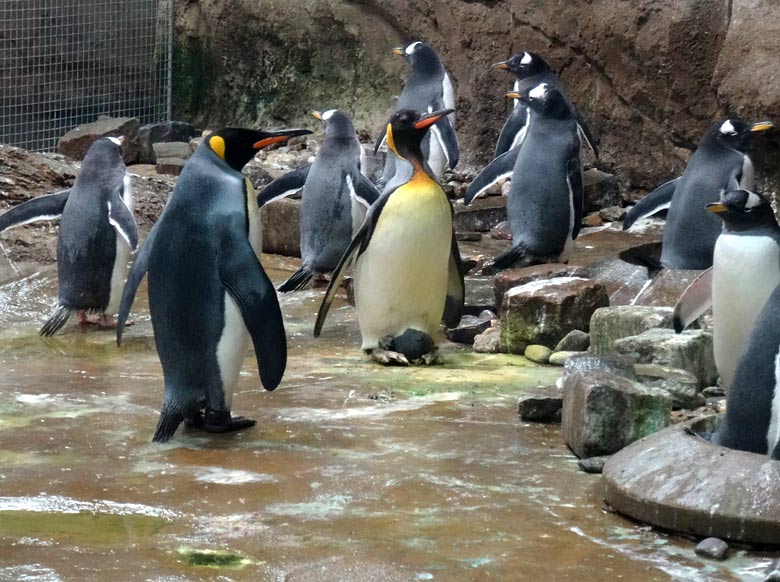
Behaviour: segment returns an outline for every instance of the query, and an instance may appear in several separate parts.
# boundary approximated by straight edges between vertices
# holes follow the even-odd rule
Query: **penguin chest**
[[[443,314],[447,288],[452,229],[451,211],[447,199],[437,184],[427,178],[412,180],[397,190],[388,200],[379,217],[367,249],[358,257],[355,269],[355,289],[357,313],[363,339],[363,350],[376,347],[379,338],[385,335],[399,335],[409,328],[416,329],[432,335],[436,332]]]
[[[717,367],[726,388],[730,385],[735,369],[759,314],[771,294],[780,282],[780,247],[771,237],[763,236],[741,235],[722,233],[715,245],[712,288],[714,337],[714,351]]]

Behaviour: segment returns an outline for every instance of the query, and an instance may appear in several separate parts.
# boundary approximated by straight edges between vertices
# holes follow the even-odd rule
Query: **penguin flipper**
[[[599,156],[598,141],[593,134],[581,113],[577,108],[573,107],[572,109],[577,125],[578,134],[580,135],[581,139],[585,141],[597,159]]]
[[[359,172],[354,172],[351,178],[352,179],[350,191],[352,197],[368,209],[380,197],[380,193],[374,185],[369,179]]]
[[[117,345],[121,346],[123,331],[131,309],[137,290],[146,274],[148,269],[149,260],[160,221],[153,226],[135,257],[133,264],[128,274],[123,291],[119,311],[117,317],[117,326],[116,331]]]
[[[306,286],[312,278],[313,274],[309,266],[303,265],[292,275],[287,280],[277,287],[277,291],[284,293],[301,290],[306,287]]]
[[[375,156],[386,139],[386,125],[385,125],[378,136],[374,146],[374,154]]]
[[[263,387],[269,391],[274,390],[281,381],[286,367],[287,353],[286,336],[281,312],[274,287],[261,265],[247,239],[228,235],[223,238],[219,266],[219,272],[222,283],[238,307],[252,340],[261,380]],[[232,224],[228,221],[226,232],[243,232],[243,224]]]
[[[257,201],[259,208],[272,201],[280,199],[293,194],[304,187],[311,165],[309,164],[288,173],[274,180],[265,187],[257,196]]]
[[[70,193],[70,189],[53,194],[33,198],[14,207],[0,217],[0,232],[11,227],[27,224],[39,220],[49,220],[58,219],[61,215]]]
[[[567,162],[566,171],[567,169],[567,184],[569,189],[574,215],[574,220],[572,232],[572,241],[577,238],[580,230],[583,216],[584,198],[583,191],[584,189],[581,162],[578,150]]]
[[[512,149],[516,138],[521,131],[526,127],[528,116],[527,107],[521,103],[515,106],[503,126],[497,142],[494,157],[497,158],[501,155]]]
[[[448,269],[448,285],[443,318],[445,325],[449,328],[455,328],[460,322],[465,301],[465,294],[464,273],[460,254],[454,229],[453,230],[451,244],[451,250]]]
[[[132,250],[136,250],[138,243],[138,232],[136,223],[132,212],[128,207],[123,197],[123,189],[121,188],[114,193],[108,205],[108,214],[109,222],[120,236],[125,240]]]
[[[644,197],[633,207],[627,211],[623,223],[623,230],[627,230],[636,222],[641,219],[652,215],[670,207],[675,190],[681,178],[679,177],[662,184]]]
[[[511,177],[521,146],[517,146],[496,158],[478,174],[468,187],[465,196],[465,203],[469,204],[499,180]]]
[[[712,290],[713,268],[711,267],[699,275],[683,292],[674,309],[673,324],[676,333],[680,333],[687,327],[707,311],[712,306]]]

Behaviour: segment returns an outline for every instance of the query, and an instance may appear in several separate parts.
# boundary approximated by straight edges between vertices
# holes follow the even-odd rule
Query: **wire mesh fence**
[[[94,120],[101,115],[138,117],[143,124],[170,118],[173,0],[0,0],[0,142],[40,151],[54,150],[59,137],[74,127]]]

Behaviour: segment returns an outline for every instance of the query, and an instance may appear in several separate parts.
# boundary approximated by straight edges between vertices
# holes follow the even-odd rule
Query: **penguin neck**
[[[417,178],[426,176],[430,178],[428,171],[426,169],[422,152],[419,143],[414,146],[410,146],[407,150],[398,152],[397,155],[412,165],[413,171],[412,177]]]

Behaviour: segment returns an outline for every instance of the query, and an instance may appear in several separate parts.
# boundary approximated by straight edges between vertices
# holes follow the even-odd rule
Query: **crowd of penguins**
[[[41,219],[61,218],[57,249],[59,302],[40,334],[54,335],[76,311],[80,323],[115,327],[120,344],[137,288],[147,275],[151,317],[166,387],[154,441],[169,441],[181,423],[210,432],[227,432],[253,426],[254,420],[231,414],[232,391],[251,340],[263,386],[270,391],[279,385],[287,365],[286,336],[276,291],[261,265],[260,206],[301,190],[301,266],[277,291],[292,293],[331,273],[314,328],[317,337],[346,272],[352,269],[356,312],[365,353],[384,364],[434,363],[438,360],[435,339],[441,325],[458,326],[464,302],[464,274],[453,226],[452,207],[438,180],[459,161],[453,85],[434,48],[420,41],[393,51],[407,60],[411,69],[395,110],[375,144],[388,150],[383,173],[376,185],[366,177],[361,147],[349,116],[336,109],[313,113],[324,124],[325,138],[311,164],[274,180],[258,194],[241,171],[260,149],[311,132],[297,128],[272,132],[228,127],[209,134],[186,164],[161,216],[138,251],[128,273],[128,262],[138,243],[130,179],[122,160],[120,137],[97,140],[86,153],[79,176],[70,190],[31,199],[0,216],[0,230]],[[713,439],[725,446],[780,457],[780,362],[780,230],[767,198],[752,191],[753,169],[745,149],[751,137],[772,127],[771,122],[718,121],[706,132],[681,177],[657,187],[626,214],[624,228],[663,209],[668,211],[660,260],[640,259],[651,269],[701,269],[704,273],[685,291],[674,312],[678,332],[713,307],[715,363],[728,392],[727,420]],[[517,77],[507,95],[515,104],[498,138],[494,159],[474,179],[464,195],[467,205],[499,180],[511,179],[506,205],[512,236],[511,249],[494,260],[494,269],[568,260],[579,232],[583,208],[582,149],[586,143],[597,157],[597,141],[569,99],[556,74],[538,54],[523,52],[495,65]]]

